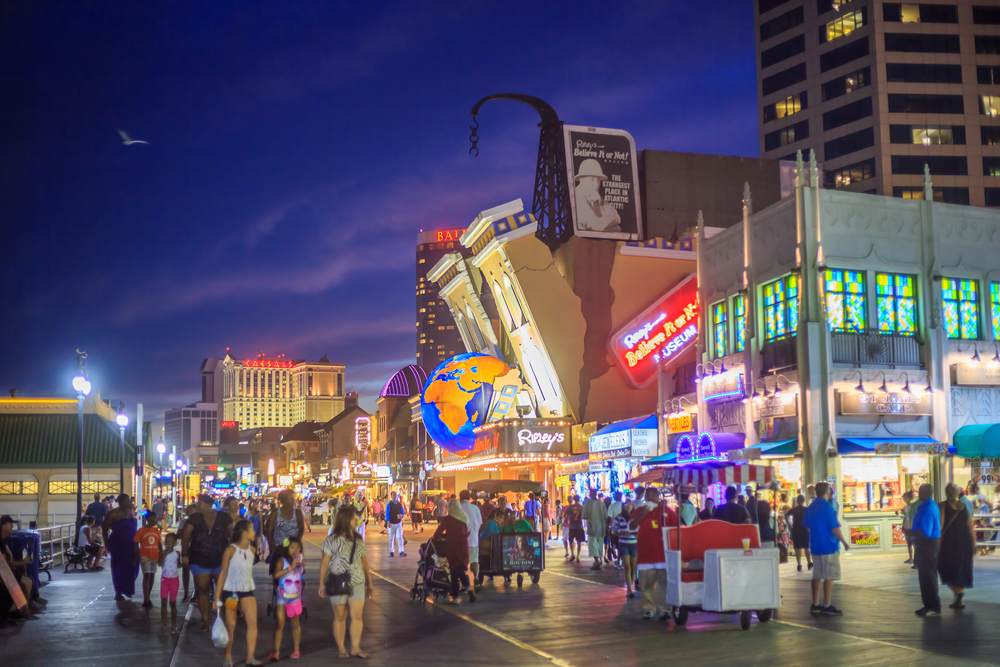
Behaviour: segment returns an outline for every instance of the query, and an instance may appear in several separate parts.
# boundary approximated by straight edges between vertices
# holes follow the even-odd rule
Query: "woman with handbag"
[[[359,520],[355,507],[349,505],[339,510],[335,518],[333,531],[321,548],[323,555],[319,571],[325,574],[325,580],[319,584],[319,597],[329,597],[334,611],[333,634],[339,650],[338,657],[343,659],[351,657],[368,658],[368,654],[361,651],[360,642],[363,626],[362,616],[365,596],[372,597],[374,591],[366,555],[365,543],[357,531]],[[348,614],[351,620],[350,629],[351,647],[350,652],[344,647]]]

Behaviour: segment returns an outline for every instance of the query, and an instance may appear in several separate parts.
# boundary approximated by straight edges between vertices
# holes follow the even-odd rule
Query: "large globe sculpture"
[[[511,370],[508,364],[499,358],[479,353],[467,353],[454,356],[439,365],[431,374],[424,387],[421,398],[421,411],[424,424],[432,439],[442,448],[455,453],[472,450],[475,439],[474,429],[485,422],[493,390],[492,385],[495,378],[507,374]]]

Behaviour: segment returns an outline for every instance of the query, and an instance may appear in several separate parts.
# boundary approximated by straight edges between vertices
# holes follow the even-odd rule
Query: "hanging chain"
[[[477,132],[479,126],[478,121],[476,116],[473,116],[473,123],[475,124],[469,126],[471,131],[469,139],[470,137],[471,146],[469,150],[470,155],[475,151],[474,157],[478,157],[479,151],[477,145],[479,138]]]

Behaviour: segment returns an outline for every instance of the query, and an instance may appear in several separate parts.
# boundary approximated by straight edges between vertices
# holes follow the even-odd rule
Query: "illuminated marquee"
[[[358,416],[355,421],[355,443],[356,449],[360,451],[367,450],[371,443],[371,418],[367,416]]]
[[[244,367],[255,368],[292,368],[294,364],[292,361],[283,360],[261,359],[248,359],[244,360]]]
[[[631,321],[608,340],[608,346],[623,373],[635,387],[640,388],[650,383],[655,376],[658,363],[664,361],[669,368],[682,353],[696,342],[698,331],[697,281],[695,275],[691,275]]]
[[[224,421],[220,422],[220,427],[223,428],[233,428],[237,427],[238,422],[234,421]]]

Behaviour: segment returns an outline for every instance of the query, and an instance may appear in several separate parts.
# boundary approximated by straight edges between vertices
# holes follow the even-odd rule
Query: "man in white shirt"
[[[469,536],[468,540],[469,550],[469,563],[472,574],[472,580],[475,587],[479,588],[478,580],[479,568],[479,534],[483,521],[482,515],[480,509],[471,502],[471,493],[467,490],[460,491],[460,503],[463,511],[468,519]]]
[[[616,516],[620,514],[623,506],[622,501],[622,492],[615,492],[613,495],[613,500],[608,508],[608,527],[606,534],[607,549],[609,554],[615,556],[615,569],[623,569],[623,567],[618,549],[617,538],[611,535],[610,526]]]

